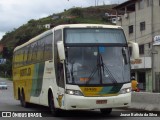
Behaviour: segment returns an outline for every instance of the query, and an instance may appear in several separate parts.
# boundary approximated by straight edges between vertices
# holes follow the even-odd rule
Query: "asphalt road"
[[[89,120],[87,119],[91,120],[95,119],[99,120],[116,119],[136,120],[141,120],[145,119],[150,120],[150,119],[154,120],[159,120],[160,118],[160,117],[130,117],[120,116],[120,114],[123,114],[130,115],[133,113],[135,116],[137,112],[139,116],[140,114],[144,115],[146,113],[144,112],[139,112],[131,110],[117,109],[113,109],[113,111],[110,116],[102,116],[99,110],[81,111],[71,111],[63,112],[63,116],[61,117],[53,117],[50,113],[47,107],[36,105],[31,105],[31,107],[27,108],[22,108],[19,101],[14,99],[13,94],[13,85],[11,81],[5,80],[0,78],[0,81],[6,81],[8,86],[8,89],[6,90],[0,90],[0,114],[2,114],[2,112],[11,112],[12,116],[10,119],[10,117],[4,118],[0,118],[0,120],[2,119],[5,120],[22,120],[26,119],[33,120],[37,119],[38,120],[76,120]],[[39,118],[19,118],[15,116],[19,114],[13,114],[15,113],[19,113],[25,115],[26,113],[27,111],[27,115],[28,117],[28,113],[40,113],[42,116],[42,118],[39,117]],[[15,118],[12,117],[14,116]]]

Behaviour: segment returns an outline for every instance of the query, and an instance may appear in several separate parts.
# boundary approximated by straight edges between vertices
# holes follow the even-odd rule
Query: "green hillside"
[[[5,46],[8,47],[13,48],[25,42],[39,34],[47,30],[44,26],[46,24],[51,24],[51,27],[53,27],[60,24],[71,24],[82,23],[86,23],[105,24],[111,24],[111,23],[104,19],[104,14],[107,12],[112,13],[114,12],[111,8],[115,5],[104,5],[106,6],[102,6],[83,8],[72,8],[68,10],[64,10],[64,12],[48,16],[48,17],[37,20],[31,19],[33,20],[27,21],[29,22],[12,31],[6,33],[6,36],[5,34],[0,42],[1,43]],[[55,19],[53,19],[53,16],[59,16],[59,18]]]
[[[114,11],[111,9],[116,5],[105,5],[103,6],[92,7],[84,8],[72,8],[68,10],[65,10],[61,13],[54,14],[42,19],[36,20],[33,19],[28,21],[27,23],[12,31],[6,33],[6,36],[5,34],[0,42],[0,44],[3,44],[7,49],[7,53],[5,56],[10,64],[11,64],[12,57],[13,49],[17,46],[22,44],[26,42],[30,39],[47,30],[49,30],[43,26],[47,25],[45,24],[50,24],[51,26],[51,28],[57,25],[64,24],[72,24],[85,23],[104,24],[111,24],[111,22],[107,21],[104,15],[106,14],[104,13],[112,13],[113,15]],[[2,68],[8,68],[9,74],[11,75],[11,65],[10,66],[10,67],[2,65],[0,65],[1,69],[0,70],[0,75],[4,73],[4,71],[2,71]]]

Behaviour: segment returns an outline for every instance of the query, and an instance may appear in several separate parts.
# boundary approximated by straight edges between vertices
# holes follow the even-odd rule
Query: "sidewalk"
[[[142,92],[133,92],[132,95],[131,102],[131,106],[128,108],[135,109],[143,110],[152,111],[160,111],[160,93],[156,93]]]

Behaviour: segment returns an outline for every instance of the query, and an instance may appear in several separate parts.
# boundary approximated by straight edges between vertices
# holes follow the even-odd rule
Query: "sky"
[[[54,13],[59,13],[64,11],[64,9],[68,9],[74,7],[84,7],[95,6],[95,1],[99,4],[98,5],[118,3],[121,3],[127,0],[1,0],[0,1],[0,40],[6,32],[12,31],[14,29],[19,27],[24,24],[26,24],[29,20],[34,19],[39,19],[53,14]]]

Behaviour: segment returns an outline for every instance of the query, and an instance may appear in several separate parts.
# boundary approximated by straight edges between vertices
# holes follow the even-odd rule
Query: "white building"
[[[115,13],[115,15],[113,14],[105,13],[105,15],[104,15],[106,19],[107,19],[111,22],[115,24],[116,24],[117,20],[117,16]],[[119,18],[121,16],[119,15],[118,15]]]
[[[46,24],[43,26],[47,29],[50,29],[51,27],[51,25],[50,24]]]
[[[155,39],[156,42],[159,42],[160,30],[160,0],[129,0],[113,8],[117,11],[117,16],[119,13],[123,13],[122,17],[117,19],[117,25],[121,25],[123,28],[125,32],[128,41],[133,41],[138,43],[139,44],[140,54],[140,59],[138,60],[131,60],[132,67],[132,71],[131,75],[133,75],[136,77],[140,84],[140,88],[143,90],[153,92],[160,92],[160,45],[158,44],[153,44]]]

